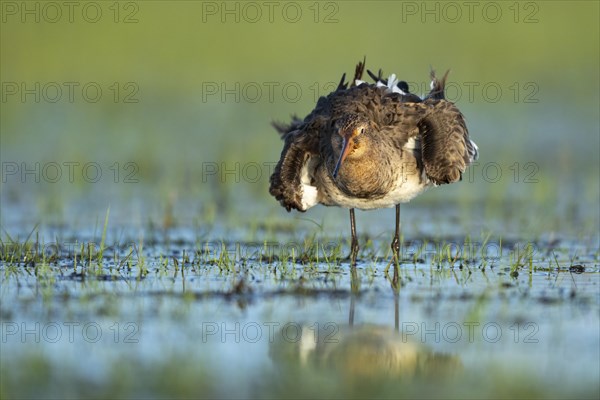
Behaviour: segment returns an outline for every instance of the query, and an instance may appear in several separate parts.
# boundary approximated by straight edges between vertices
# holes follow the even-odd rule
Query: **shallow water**
[[[338,250],[336,239],[320,239],[320,250],[310,243],[303,254],[290,255],[293,246],[261,247],[255,242],[188,241],[197,233],[187,228],[170,229],[166,243],[164,234],[147,235],[141,248],[123,234],[120,239],[125,245],[108,247],[99,266],[94,246],[80,254],[81,246],[38,247],[37,263],[25,262],[24,251],[10,262],[6,254],[17,254],[17,247],[4,244],[0,316],[2,321],[2,394],[8,396],[137,395],[256,397],[261,396],[363,396],[370,393],[381,397],[450,396],[494,397],[511,395],[541,397],[598,396],[600,303],[600,264],[593,243],[562,240],[533,242],[528,249],[518,242],[489,240],[481,249],[468,250],[450,237],[423,246],[425,238],[405,242],[397,284],[393,279],[384,239],[377,239],[361,253],[354,273],[345,259],[346,243]],[[27,249],[30,259],[35,256],[35,247]],[[451,261],[443,258],[450,245]],[[41,252],[49,262],[39,262]],[[510,268],[519,259],[522,266]]]

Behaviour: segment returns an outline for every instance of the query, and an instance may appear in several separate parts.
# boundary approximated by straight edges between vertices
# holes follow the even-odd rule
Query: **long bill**
[[[341,165],[347,156],[350,152],[351,147],[350,144],[352,137],[343,136],[343,140],[342,147],[342,151],[334,169],[333,174],[333,178],[336,179]]]

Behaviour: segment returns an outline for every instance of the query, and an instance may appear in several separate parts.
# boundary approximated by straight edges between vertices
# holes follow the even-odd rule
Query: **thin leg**
[[[352,294],[351,299],[349,314],[349,326],[353,327],[354,323],[355,307],[355,296],[356,295]]]
[[[398,269],[400,261],[399,255],[400,243],[400,206],[398,203],[396,206],[396,219],[395,234],[391,246],[393,252],[394,260],[394,271],[393,282],[396,283],[398,282],[398,273],[399,273]]]
[[[396,219],[395,232],[391,246],[395,260],[395,261],[399,261],[400,236],[400,205],[396,205]]]
[[[397,292],[394,293],[395,315],[395,330],[396,332],[400,332],[399,327],[399,297]]]
[[[353,208],[351,208],[350,211],[351,234],[352,235],[351,244],[351,255],[350,255],[352,267],[356,264],[356,258],[359,248],[356,232],[355,214]]]

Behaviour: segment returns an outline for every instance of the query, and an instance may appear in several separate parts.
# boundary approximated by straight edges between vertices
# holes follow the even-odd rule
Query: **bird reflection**
[[[324,323],[302,325],[300,331],[291,336],[283,331],[270,346],[269,353],[272,360],[280,366],[292,366],[314,370],[336,371],[348,378],[387,378],[408,380],[419,377],[434,377],[453,376],[461,371],[462,364],[458,356],[436,352],[410,335],[405,334],[398,329],[398,297],[395,295],[395,328],[383,325],[367,324],[354,325],[354,318],[356,297],[352,295],[350,302],[348,324]]]

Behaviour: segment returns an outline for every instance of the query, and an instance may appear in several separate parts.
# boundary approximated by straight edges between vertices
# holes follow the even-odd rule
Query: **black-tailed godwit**
[[[365,65],[362,61],[356,66],[354,78],[348,87],[344,75],[335,91],[319,99],[314,110],[302,120],[295,116],[289,124],[273,124],[283,137],[284,145],[281,157],[270,179],[270,193],[289,211],[293,209],[303,212],[318,204],[344,207],[350,209],[351,235],[351,259],[354,266],[359,247],[356,232],[354,208],[365,210],[396,206],[396,224],[392,247],[396,261],[399,261],[400,204],[409,201],[429,187],[460,181],[466,168],[478,155],[478,147],[470,140],[464,118],[455,104],[444,99],[444,89],[448,71],[440,80],[431,72],[431,90],[423,99],[409,92],[406,82],[397,80],[393,74],[387,80],[368,71],[375,82],[371,84],[361,80]]]

